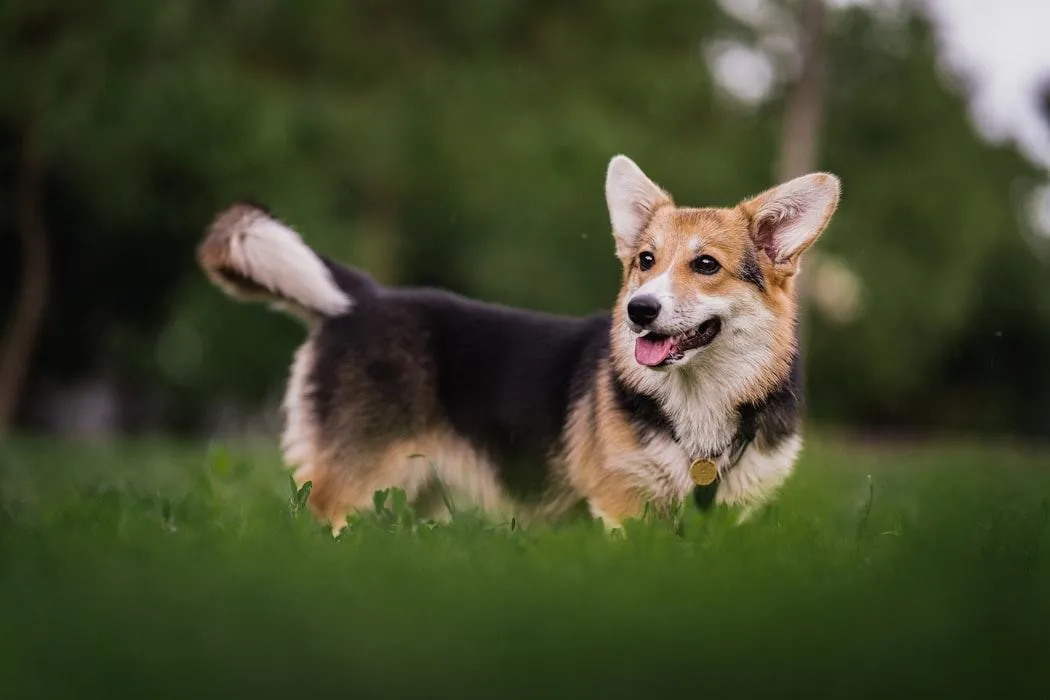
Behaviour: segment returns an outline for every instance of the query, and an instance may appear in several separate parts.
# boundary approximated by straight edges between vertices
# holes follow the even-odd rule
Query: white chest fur
[[[764,450],[752,442],[739,457],[739,461],[731,465],[729,450],[716,461],[722,478],[716,496],[716,503],[743,507],[745,516],[755,507],[759,506],[772,497],[790,475],[802,445],[801,435],[796,434],[786,438],[771,450]],[[656,500],[682,502],[688,500],[695,485],[689,474],[689,466],[694,459],[682,445],[668,438],[656,438],[635,453],[627,456],[618,466],[625,471]]]
[[[690,497],[694,484],[689,474],[689,466],[695,459],[717,455],[716,462],[722,479],[716,497],[717,503],[748,508],[761,504],[771,497],[791,473],[801,446],[801,435],[788,436],[773,448],[764,450],[752,442],[741,455],[730,449],[738,430],[740,417],[732,397],[736,388],[733,376],[723,377],[723,381],[702,381],[686,376],[670,374],[664,377],[655,393],[662,410],[673,425],[674,436],[655,436],[635,453],[626,456],[619,466],[631,475],[632,479],[658,500],[682,501]],[[730,464],[734,456],[740,459],[734,464]]]
[[[753,508],[760,505],[772,497],[792,472],[802,445],[802,437],[797,433],[786,438],[770,451],[762,451],[755,445],[750,446],[735,467],[723,475],[716,497],[718,503],[735,506],[743,506],[745,518]]]

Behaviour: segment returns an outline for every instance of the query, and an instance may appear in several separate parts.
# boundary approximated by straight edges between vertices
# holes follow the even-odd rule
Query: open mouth
[[[691,330],[681,334],[671,336],[650,332],[643,334],[636,339],[635,358],[638,363],[650,367],[659,367],[671,364],[681,359],[687,351],[705,346],[711,343],[721,330],[721,321],[717,316],[708,320]]]

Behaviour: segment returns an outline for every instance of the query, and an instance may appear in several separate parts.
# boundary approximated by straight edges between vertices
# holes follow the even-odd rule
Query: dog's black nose
[[[650,295],[642,295],[634,298],[630,300],[627,306],[627,313],[630,320],[634,323],[640,326],[645,326],[653,322],[660,313],[661,307],[659,300],[655,297]]]

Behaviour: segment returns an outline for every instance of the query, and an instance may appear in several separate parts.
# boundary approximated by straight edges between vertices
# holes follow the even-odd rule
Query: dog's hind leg
[[[395,488],[404,490],[409,503],[414,503],[423,493],[431,479],[430,473],[416,460],[411,459],[413,448],[405,443],[397,443],[377,449],[355,450],[344,449],[315,461],[309,470],[300,469],[296,476],[312,482],[308,506],[316,517],[331,524],[334,536],[346,526],[348,517],[354,513],[372,510],[376,491]]]

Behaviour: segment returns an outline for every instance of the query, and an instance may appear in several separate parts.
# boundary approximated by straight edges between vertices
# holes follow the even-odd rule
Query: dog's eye
[[[640,254],[638,259],[640,271],[648,271],[655,263],[655,256],[650,252],[647,251]]]
[[[708,255],[704,255],[698,257],[691,261],[690,265],[693,271],[705,275],[715,275],[721,268],[720,263],[712,257]]]

